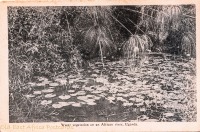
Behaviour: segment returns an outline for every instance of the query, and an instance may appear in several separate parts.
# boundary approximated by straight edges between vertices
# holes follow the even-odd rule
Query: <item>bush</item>
[[[71,52],[74,48],[72,44],[73,42],[72,33],[70,27],[65,30],[60,24],[60,19],[62,12],[62,8],[56,7],[11,7],[8,9],[9,19],[9,53],[10,71],[15,71],[11,69],[14,65],[16,69],[17,64],[19,64],[18,72],[25,72],[25,69],[21,69],[24,67],[30,71],[28,72],[34,74],[39,75],[50,75],[55,74],[59,72],[67,70],[70,68],[68,65],[70,57],[72,57]],[[15,77],[11,72],[10,77]],[[31,77],[33,75],[29,75],[25,78]]]

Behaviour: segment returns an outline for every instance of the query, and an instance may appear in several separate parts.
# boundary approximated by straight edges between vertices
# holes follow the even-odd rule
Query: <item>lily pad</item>
[[[95,90],[90,87],[85,87],[84,89],[87,91],[93,91]]]
[[[54,87],[59,86],[59,84],[57,83],[50,83],[49,86]]]
[[[52,107],[58,109],[63,107],[63,105],[61,104],[53,104]]]
[[[123,106],[133,106],[133,103],[125,103],[127,102],[123,103]]]
[[[169,99],[174,100],[179,100],[179,97],[175,94],[173,93],[169,93],[169,95],[168,93]]]
[[[85,100],[85,102],[94,102],[96,100],[92,99],[89,99]]]
[[[127,94],[130,96],[134,96],[138,93],[136,92],[131,92]]]
[[[86,95],[87,98],[94,98],[94,95]]]
[[[67,103],[72,104],[76,103],[77,102],[70,101],[70,102]]]
[[[31,94],[29,95],[25,95],[25,97],[30,98],[32,98],[36,96]]]
[[[108,100],[110,104],[114,104],[116,103],[112,100]]]
[[[74,89],[78,89],[79,87],[79,85],[72,85],[73,90]]]
[[[70,98],[72,96],[68,95],[62,95],[58,97],[61,98],[59,99],[65,100]]]
[[[136,98],[140,99],[144,99],[144,96],[140,94],[138,94],[137,93]]]
[[[127,100],[121,97],[119,97],[115,98],[119,101],[125,102],[129,102]]]
[[[46,80],[45,80],[41,83],[46,84],[48,84],[52,81]]]
[[[77,93],[73,93],[75,94],[71,94],[69,95],[74,97],[77,96]]]
[[[115,100],[115,97],[114,97],[110,96],[112,97],[107,97],[107,100],[113,100],[111,101]]]
[[[149,117],[145,115],[141,115],[139,119],[143,121],[149,119]],[[141,110],[140,109],[140,111],[141,111]]]
[[[110,90],[106,87],[99,87],[98,90],[101,91],[105,91]]]
[[[144,100],[140,98],[136,98],[135,102],[138,103],[145,101]]]
[[[94,102],[87,102],[87,105],[93,106],[97,104]]]
[[[54,80],[58,82],[62,85],[66,85],[68,81],[66,79],[58,78]]]
[[[117,93],[116,96],[121,97],[124,95],[121,93]]]
[[[100,100],[102,98],[98,96],[95,96],[94,99],[96,100]]]
[[[41,105],[47,105],[52,103],[52,100],[43,100],[42,102],[41,100]]]
[[[179,100],[183,100],[186,96],[182,94],[181,94],[177,96],[179,99]]]
[[[134,101],[135,103],[136,99],[137,98],[131,98],[128,100],[133,101]]]
[[[174,116],[174,113],[164,113],[163,116],[167,117],[171,117]]]
[[[32,82],[28,82],[30,83],[26,83],[32,87],[36,86],[36,83]]]
[[[81,103],[73,103],[72,106],[75,107],[81,107]]]
[[[70,103],[66,102],[57,102],[63,106],[67,106],[72,105]]]
[[[103,98],[107,96],[107,94],[105,93],[101,93],[99,96]]]
[[[82,79],[80,79],[79,82],[86,83],[87,81],[88,80]]]
[[[39,95],[43,92],[39,91],[34,91],[33,94],[35,95]]]
[[[166,109],[166,108],[170,107],[168,105],[164,104],[162,107]]]
[[[164,101],[162,100],[157,100],[156,104],[157,103],[160,104],[164,104]]]
[[[39,77],[38,80],[41,81],[48,80],[48,79],[43,77]]]
[[[108,80],[102,77],[98,77],[100,78],[96,78],[96,82],[102,83],[105,84],[109,84]]]
[[[68,90],[69,93],[74,93],[76,91],[74,90]]]
[[[94,90],[96,91],[92,91],[91,93],[96,94],[102,93],[102,91]]]
[[[41,87],[47,85],[44,83],[37,83],[36,85],[37,87]]]
[[[144,105],[143,103],[136,103],[135,105],[138,107],[140,107]]]
[[[119,97],[115,98],[119,101],[123,101],[125,99],[121,97]]]
[[[126,94],[122,94],[121,96],[126,98],[127,97],[130,95]]]
[[[77,95],[85,95],[87,93],[84,91],[81,91],[77,92]]]
[[[118,90],[113,88],[114,89],[109,90],[109,94],[110,93],[114,94],[118,92]]]
[[[78,96],[77,99],[82,100],[83,100],[83,101],[88,99],[88,97],[86,96]]]
[[[92,74],[91,77],[98,77],[98,75],[96,74]]]
[[[45,89],[41,91],[44,93],[51,93],[55,90],[51,89]]]
[[[45,98],[52,98],[56,96],[56,94],[47,94],[46,93]]]

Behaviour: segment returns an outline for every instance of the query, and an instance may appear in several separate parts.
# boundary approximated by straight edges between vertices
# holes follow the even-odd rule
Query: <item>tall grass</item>
[[[138,64],[134,64],[135,60],[140,58],[143,59],[145,59],[140,57],[145,57],[144,54],[144,53],[149,51],[152,45],[152,41],[151,40],[148,36],[149,35],[134,35],[130,37],[128,41],[125,42],[123,48],[124,56],[126,60],[126,62],[132,66],[133,67]]]
[[[183,51],[181,51],[183,55],[189,56],[190,58],[190,56],[195,57],[196,55],[196,41],[195,41],[196,39],[195,34],[191,32],[188,32],[184,33],[184,34],[181,41],[181,47],[182,45],[181,50]]]
[[[195,7],[192,5],[187,6],[181,5],[172,5],[168,6],[142,6],[141,9],[141,19],[139,24],[141,28],[143,28],[146,33],[150,35],[154,44],[152,49],[156,51],[158,49],[159,49],[163,52],[164,51],[166,47],[173,47],[176,49],[174,50],[179,50],[179,47],[181,47],[181,51],[184,51],[185,47],[187,49],[189,45],[190,49],[195,46],[195,43],[194,43],[187,45],[185,40],[187,36],[188,32],[195,33]],[[192,41],[194,42],[195,35],[193,33],[192,37],[190,36],[193,40]],[[176,38],[182,40],[181,42],[175,39]],[[168,48],[169,52],[172,49]],[[180,45],[178,44],[176,43],[180,43]],[[170,42],[168,42],[169,39]],[[170,45],[166,45],[169,44],[170,43]]]
[[[133,62],[138,57],[143,58],[144,57],[142,53],[146,51],[167,52],[175,54],[190,55],[195,58],[195,36],[194,31],[195,23],[191,19],[195,20],[195,15],[194,6],[170,5],[164,6],[140,6],[140,12],[136,9],[128,7],[121,8],[125,10],[132,12],[133,14],[140,15],[139,21],[134,21],[134,19],[124,18],[126,22],[130,21],[136,29],[134,33],[133,30],[129,29],[121,22],[115,18],[114,19],[127,31],[130,35],[129,39],[124,43],[123,48],[123,53],[126,60],[129,60],[128,64],[134,65]]]
[[[85,45],[89,44],[89,46],[94,46],[91,49],[91,54],[94,55],[99,52],[100,52],[100,54],[102,62],[103,64],[103,56],[107,56],[111,51],[111,48],[113,43],[110,39],[108,34],[108,30],[105,27],[97,25],[98,26],[93,26],[88,29],[84,34],[84,43]]]
[[[110,55],[112,51],[111,49],[115,49],[115,45],[113,45],[112,31],[110,30],[112,23],[111,17],[112,13],[112,8],[110,7],[78,7],[80,8],[77,8],[81,10],[81,14],[79,16],[80,20],[79,18],[76,22],[77,23],[77,27],[81,33],[81,34],[83,38],[82,46],[84,46],[83,49],[88,50],[89,53],[91,58],[93,58],[91,57],[100,55],[103,66],[104,66],[104,62],[103,58]],[[84,24],[84,28],[83,26]]]

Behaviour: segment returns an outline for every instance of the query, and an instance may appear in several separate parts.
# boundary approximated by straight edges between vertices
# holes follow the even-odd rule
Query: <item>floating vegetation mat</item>
[[[111,62],[107,61],[103,70],[99,62],[96,63],[86,70],[82,69],[79,74],[75,73],[71,73],[60,75],[52,79],[52,78],[39,77],[36,81],[27,83],[31,88],[31,92],[25,95],[26,98],[32,100],[40,100],[40,105],[45,106],[48,111],[58,113],[51,116],[52,121],[108,121],[134,121],[157,122],[187,121],[188,114],[196,115],[196,101],[195,68],[193,64],[190,60],[186,61],[163,60],[162,58],[149,58],[148,64],[147,63],[136,70],[131,70],[127,67],[122,66],[122,62]]]

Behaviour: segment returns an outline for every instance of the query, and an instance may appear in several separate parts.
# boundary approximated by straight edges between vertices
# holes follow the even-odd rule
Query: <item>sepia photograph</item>
[[[113,5],[107,6],[7,6],[8,44],[9,93],[9,123],[68,122],[105,122],[105,127],[108,122],[197,122],[197,99],[196,76],[196,8],[195,4],[178,4],[176,5],[121,5],[117,6]]]

